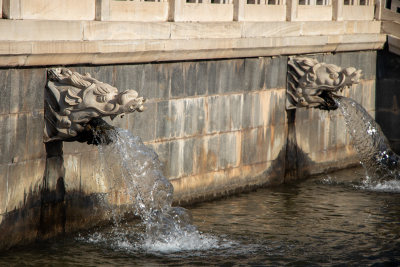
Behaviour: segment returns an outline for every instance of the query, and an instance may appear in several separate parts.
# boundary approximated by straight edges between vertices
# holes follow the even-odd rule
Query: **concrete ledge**
[[[306,22],[231,22],[209,23],[155,22],[154,23],[132,22],[64,21],[20,21],[0,20],[0,31],[4,33],[0,37],[0,66],[25,66],[79,64],[108,64],[187,60],[267,56],[357,50],[373,50],[382,48],[387,36],[380,34],[381,23],[376,21]]]
[[[4,41],[0,42],[0,58],[1,66],[25,66],[79,64],[106,64],[129,63],[164,61],[194,60],[199,59],[250,57],[326,52],[360,50],[374,50],[382,48],[386,40],[386,34],[354,34],[349,35],[302,36],[286,37],[244,38],[209,39],[164,40],[100,41],[71,41],[67,42],[57,41],[38,41],[24,42]]]
[[[171,33],[170,27],[170,23],[154,22],[149,23],[141,22],[107,22],[92,21],[88,22],[82,22],[83,34],[83,40],[122,40],[163,39],[169,39]]]
[[[77,40],[141,40],[145,39],[149,40],[170,39],[196,39],[203,38],[207,39],[222,38],[274,37],[313,35],[351,34],[360,33],[380,33],[381,21],[333,21],[311,22],[212,22],[214,23],[202,22],[193,23],[187,22],[119,22],[111,21],[107,22],[101,21],[59,21],[29,20],[0,20],[0,40],[17,41],[49,41],[66,40],[70,41]]]
[[[385,33],[390,34],[396,36],[400,36],[400,23],[397,23],[393,21],[383,21],[382,24],[382,31]]]
[[[393,36],[389,35],[388,38],[389,50],[390,52],[395,54],[400,55],[400,37]]]

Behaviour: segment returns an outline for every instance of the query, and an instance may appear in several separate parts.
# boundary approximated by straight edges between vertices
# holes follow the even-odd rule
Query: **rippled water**
[[[110,131],[106,136],[106,145],[99,145],[104,167],[102,171],[108,176],[107,181],[99,181],[111,191],[126,187],[126,194],[134,204],[133,213],[140,218],[129,222],[115,215],[111,225],[64,238],[9,251],[0,255],[0,265],[17,265],[126,266],[132,265],[155,266],[163,265],[172,266],[279,266],[283,265],[304,266],[363,266],[367,265],[382,266],[400,266],[400,184],[398,168],[399,156],[393,153],[379,127],[363,108],[351,99],[339,98],[338,104],[345,117],[347,125],[364,168],[354,169],[313,177],[303,182],[265,189],[191,207],[190,212],[183,208],[171,206],[173,194],[172,184],[162,175],[157,155],[137,138],[122,130]]]
[[[398,266],[400,262],[400,182],[392,180],[374,185],[366,184],[364,170],[359,168],[313,177],[298,183],[265,189],[220,200],[201,204],[189,208],[193,216],[193,222],[203,234],[207,242],[190,242],[182,246],[165,245],[153,246],[149,249],[141,244],[141,236],[146,230],[140,221],[120,222],[118,227],[110,226],[80,233],[73,236],[27,247],[0,254],[0,266],[14,265],[111,266],[163,266],[277,266],[285,265],[300,266],[324,266],[341,265],[364,266],[368,265],[385,266]]]

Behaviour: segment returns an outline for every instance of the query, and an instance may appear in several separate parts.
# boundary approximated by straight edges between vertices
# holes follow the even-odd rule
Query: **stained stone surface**
[[[400,56],[389,52],[386,48],[385,50],[379,51],[377,57],[377,71],[376,92],[377,90],[376,99],[376,120],[391,144],[392,148],[396,153],[400,153],[400,127],[397,126],[400,119]]]
[[[290,170],[301,168],[296,179],[311,173],[317,173],[329,169],[340,168],[358,163],[345,130],[343,119],[339,114],[311,109],[298,109],[294,121],[289,121],[285,108],[286,94],[287,56],[237,59],[211,60],[124,65],[68,66],[71,70],[89,74],[100,81],[108,83],[122,92],[131,88],[147,99],[145,112],[117,118],[109,123],[129,130],[140,137],[158,153],[166,177],[172,181],[175,191],[175,202],[186,203],[208,199],[266,184],[277,184],[291,180],[285,178]],[[45,146],[43,142],[44,109],[43,104],[44,89],[46,84],[46,68],[33,68],[0,69],[0,72],[0,202],[0,236],[8,236],[0,241],[2,248],[25,241],[30,241],[94,225],[107,217],[107,213],[97,208],[100,200],[97,196],[109,191],[107,179],[102,173],[96,146],[73,142],[53,142]],[[364,70],[360,85],[345,92],[349,96],[356,97],[370,113],[375,113],[375,69],[376,51],[307,55],[337,65],[351,65]],[[121,205],[128,201],[118,189],[106,200],[112,204]],[[301,162],[302,166],[290,166],[287,153],[298,156],[289,159]],[[46,224],[54,225],[46,231]],[[93,216],[85,216],[89,210]]]

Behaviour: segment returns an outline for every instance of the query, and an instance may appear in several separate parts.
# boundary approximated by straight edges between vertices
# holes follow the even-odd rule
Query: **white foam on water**
[[[84,242],[103,245],[118,250],[133,252],[137,251],[148,253],[172,253],[186,251],[200,251],[230,247],[234,243],[198,231],[196,226],[192,224],[191,213],[182,207],[172,207],[173,191],[172,185],[162,172],[160,163],[157,154],[150,148],[142,143],[139,137],[133,136],[127,131],[120,129],[108,131],[107,138],[113,142],[99,145],[100,157],[103,163],[104,171],[108,179],[102,184],[108,184],[110,189],[125,188],[133,207],[133,213],[142,219],[142,230],[134,227],[126,227],[118,225],[119,217],[114,218],[116,225],[109,233],[94,233],[83,239]]]
[[[330,185],[334,183],[334,181],[330,175],[328,175],[320,181],[324,184]]]
[[[153,254],[161,254],[185,252],[197,252],[223,249],[227,249],[237,245],[237,243],[229,240],[218,238],[212,235],[202,233],[197,231],[176,233],[163,239],[155,240],[152,238],[146,238],[146,234],[142,234],[140,238],[135,238],[131,237],[129,232],[123,232],[117,231],[110,233],[105,233],[95,232],[84,237],[80,236],[76,239],[79,241],[91,244],[107,247],[111,249],[134,253],[137,252]]]
[[[87,236],[88,237],[83,237],[79,236],[77,239],[81,241],[86,241],[87,243],[91,243],[95,244],[102,243],[106,242],[106,238],[100,233],[96,233],[98,232],[95,233]]]
[[[96,233],[90,234],[84,237],[78,237],[77,240],[83,242],[91,244],[98,245],[109,248],[115,250],[131,251],[132,252],[138,251],[138,247],[136,243],[129,240],[128,237],[120,234],[105,234],[97,232]]]
[[[364,182],[361,186],[358,186],[359,189],[373,191],[381,192],[385,192],[400,193],[400,180],[390,180],[386,181],[375,183]]]
[[[163,240],[159,240],[155,241],[148,239],[142,244],[142,248],[146,251],[151,252],[172,253],[184,251],[199,251],[229,247],[229,243],[226,243],[222,246],[219,239],[213,236],[200,233],[196,231],[194,232],[187,232],[176,235],[170,236]]]

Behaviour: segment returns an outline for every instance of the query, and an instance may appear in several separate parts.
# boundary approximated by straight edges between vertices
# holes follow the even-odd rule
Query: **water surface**
[[[9,251],[0,255],[0,266],[20,265],[95,266],[200,266],[332,266],[336,265],[369,266],[400,266],[400,182],[394,180],[372,185],[364,183],[365,177],[364,169],[359,168],[317,176],[298,183],[271,188],[260,189],[253,192],[197,205],[189,208],[193,216],[193,223],[202,234],[183,238],[180,244],[142,244],[141,234],[146,229],[139,220],[80,233],[70,237]]]

